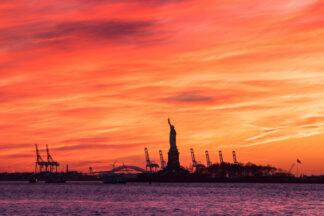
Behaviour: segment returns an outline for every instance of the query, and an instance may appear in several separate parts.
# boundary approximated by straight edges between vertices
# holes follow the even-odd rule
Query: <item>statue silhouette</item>
[[[179,157],[179,153],[176,144],[176,133],[174,125],[172,125],[169,118],[168,117],[168,121],[170,128],[170,136],[169,140],[170,144],[170,148],[168,153],[168,157],[167,170],[177,170],[180,168]]]
[[[170,118],[168,118],[168,122],[170,126],[170,138],[169,140],[170,144],[170,148],[177,148],[176,145],[176,132],[174,127],[175,126],[170,123]]]

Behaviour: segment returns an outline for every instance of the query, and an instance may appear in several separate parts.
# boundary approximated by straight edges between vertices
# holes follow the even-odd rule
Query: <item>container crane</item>
[[[50,154],[49,151],[48,145],[46,145],[47,157],[47,166],[49,166],[49,172],[52,173],[57,172],[57,168],[59,165],[59,163],[54,160]]]
[[[209,153],[207,149],[205,152],[206,157],[207,167],[210,167],[212,164],[210,160]]]
[[[164,169],[166,167],[166,163],[163,157],[163,155],[162,150],[159,150],[160,159],[161,165],[161,169]]]
[[[235,151],[232,151],[233,159],[234,164],[238,164],[238,161],[237,160]]]
[[[219,154],[220,164],[223,164],[224,163],[222,153],[222,151],[219,151]]]
[[[152,172],[152,169],[155,169],[159,167],[159,165],[150,160],[149,157],[148,149],[146,148],[144,148],[146,159],[146,172],[148,167],[149,169],[149,171]]]
[[[45,169],[46,172],[47,170],[47,166],[48,166],[47,162],[44,161],[39,153],[38,146],[39,145],[35,144],[36,150],[36,156],[35,169],[35,173],[40,172],[44,172],[44,167]]]
[[[192,169],[193,171],[195,167],[195,171],[197,172],[199,168],[204,168],[205,166],[199,162],[196,161],[193,148],[190,148],[191,155],[192,161]]]

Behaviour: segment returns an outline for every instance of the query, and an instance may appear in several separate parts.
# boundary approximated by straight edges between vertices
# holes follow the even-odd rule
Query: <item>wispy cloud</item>
[[[213,98],[208,96],[201,95],[194,92],[184,92],[184,93],[166,98],[163,99],[163,101],[174,102],[189,102],[187,103],[194,102],[205,102],[212,101]]]
[[[153,32],[154,22],[152,21],[102,20],[83,20],[79,21],[73,21],[57,22],[47,21],[24,24],[11,27],[0,28],[0,47],[7,49],[11,49],[40,47],[44,46],[49,47],[56,45],[60,47],[70,47],[85,40],[92,43],[96,41],[101,41],[101,43],[111,42],[129,44],[143,43],[146,41],[151,39]]]

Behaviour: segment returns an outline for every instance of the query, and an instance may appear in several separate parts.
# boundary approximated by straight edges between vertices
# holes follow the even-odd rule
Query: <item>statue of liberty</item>
[[[170,123],[170,118],[168,118],[168,122],[170,126],[170,136],[169,140],[170,146],[171,149],[176,148],[177,148],[176,145],[176,132],[174,127],[175,126]]]
[[[168,154],[168,158],[167,169],[170,170],[177,170],[180,168],[179,157],[179,153],[176,144],[176,133],[174,125],[172,125],[169,118],[168,117],[168,121],[170,128],[170,135],[169,139],[170,147]]]

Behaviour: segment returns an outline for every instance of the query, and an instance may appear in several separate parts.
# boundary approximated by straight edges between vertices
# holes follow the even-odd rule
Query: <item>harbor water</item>
[[[103,184],[99,182],[68,182],[64,184],[51,184],[39,183],[31,184],[23,182],[1,182],[0,187],[0,215],[169,215],[291,215],[324,215],[324,185],[316,184],[256,184],[234,183],[152,183],[129,183],[120,185],[112,184]]]

